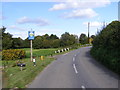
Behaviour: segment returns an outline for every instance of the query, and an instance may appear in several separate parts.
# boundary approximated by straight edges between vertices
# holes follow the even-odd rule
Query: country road
[[[114,73],[109,70],[102,65],[100,64],[96,61],[90,56],[90,47],[84,47],[70,52],[66,54],[60,55],[56,58],[58,59],[54,61],[49,65],[37,76],[33,82],[28,85],[28,88],[84,88],[118,88],[119,80],[118,81],[118,76]]]

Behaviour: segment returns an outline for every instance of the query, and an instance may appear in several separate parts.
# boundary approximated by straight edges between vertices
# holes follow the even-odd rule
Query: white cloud
[[[64,18],[91,18],[97,16],[98,14],[91,9],[89,8],[87,9],[83,9],[73,10],[73,11],[69,13],[65,13],[65,14],[61,16]]]
[[[83,0],[66,0],[65,2],[61,2],[57,4],[53,5],[54,6],[50,8],[49,11],[65,10],[73,10],[70,12],[66,12],[61,16],[64,18],[90,18],[94,17],[98,15],[98,14],[92,9],[100,7],[105,7],[105,6],[110,4],[110,0],[98,0],[100,1],[96,0],[85,0],[87,1]]]
[[[28,33],[26,32],[27,33],[23,32],[11,32],[11,33],[13,36],[13,38],[18,38],[19,37],[23,39],[26,39],[28,37]]]
[[[19,24],[24,24],[29,23],[30,24],[34,24],[38,26],[44,26],[49,25],[49,24],[48,20],[40,18],[38,18],[32,19],[25,16],[23,17],[18,19],[17,22]]]
[[[80,0],[66,0],[65,2],[53,5],[53,7],[49,9],[50,11],[61,10],[68,9],[72,9],[85,8],[92,8],[103,7],[109,4],[110,4],[110,0],[99,0],[101,1],[96,0],[92,0],[88,1],[89,0],[85,1],[81,0],[83,1]]]
[[[103,24],[103,22],[99,22],[95,21],[94,22],[90,22],[90,27],[101,27]],[[88,22],[84,22],[83,25],[88,26]]]
[[[10,25],[12,26],[8,26],[8,29],[16,30],[25,31],[27,29],[19,27],[15,25]]]

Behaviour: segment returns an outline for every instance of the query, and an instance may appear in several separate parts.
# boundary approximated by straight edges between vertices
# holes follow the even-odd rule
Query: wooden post
[[[30,40],[31,52],[31,62],[32,60],[32,40]]]

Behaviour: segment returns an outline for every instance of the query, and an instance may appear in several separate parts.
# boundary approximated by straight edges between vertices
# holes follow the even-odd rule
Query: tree
[[[33,41],[33,48],[38,49],[43,48],[44,44],[43,46],[43,40],[44,40],[42,36],[36,36],[34,40]]]
[[[92,49],[91,50],[91,54],[98,60],[109,68],[116,72],[120,75],[120,42],[119,44],[120,40],[120,21],[112,21],[112,22],[100,31],[96,36],[94,40]]]
[[[82,33],[79,38],[79,42],[82,44],[87,44],[88,43],[88,39],[86,35],[87,34],[84,34]]]
[[[26,48],[30,48],[30,39],[29,41],[27,37],[24,41],[23,39],[23,47]]]
[[[56,35],[51,34],[49,38],[52,40],[59,39]]]
[[[94,39],[95,37],[95,35],[91,35],[91,38]]]
[[[13,38],[12,41],[13,39],[12,48],[20,48],[25,47],[23,45],[23,41],[20,37],[18,38]]]
[[[43,40],[43,46],[44,44],[43,48],[50,48],[52,43],[50,40],[45,40],[47,39]]]
[[[60,39],[55,39],[54,41],[53,39],[51,46],[52,48],[56,48],[60,47]]]
[[[46,35],[43,35],[44,39],[50,40],[48,39],[50,39],[48,34],[44,34]]]
[[[2,32],[2,48],[5,49],[10,49],[12,46],[12,41],[13,43],[12,36],[10,33],[5,33],[6,28],[4,26],[1,28],[0,29]]]
[[[68,32],[64,32],[66,33],[62,34],[60,39],[61,41],[60,42],[61,46],[69,46],[75,44],[76,40],[75,41],[75,36],[74,35],[70,35]]]

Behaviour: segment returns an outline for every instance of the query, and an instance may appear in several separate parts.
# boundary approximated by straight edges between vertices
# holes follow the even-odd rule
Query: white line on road
[[[73,56],[73,61],[74,63],[75,59]]]
[[[85,86],[81,86],[82,90],[85,90]]]
[[[75,56],[76,58],[76,53]]]
[[[73,68],[74,68],[76,75],[78,72],[76,68],[75,64],[73,64]]]

